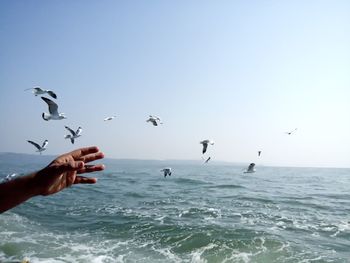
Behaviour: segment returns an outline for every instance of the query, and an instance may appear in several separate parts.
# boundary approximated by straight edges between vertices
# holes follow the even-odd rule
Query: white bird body
[[[109,116],[111,117],[107,117],[103,120],[105,121],[109,121],[114,119],[115,118],[117,117],[115,116]]]
[[[151,115],[149,115],[149,118],[145,121],[147,122],[151,122],[154,126],[158,126],[158,124],[163,124],[161,121],[161,119],[159,117]]]
[[[245,173],[254,173],[256,171],[255,168],[255,163],[251,163],[248,167],[244,172]]]
[[[67,126],[64,127],[72,134],[70,134],[66,135],[65,138],[66,139],[70,139],[72,144],[74,144],[75,139],[81,136],[82,130],[82,128],[80,127],[76,130],[78,131],[75,131],[71,129]]]
[[[206,151],[209,144],[212,145],[214,145],[214,142],[210,140],[206,139],[208,140],[204,140],[199,143],[203,145],[203,148],[202,153],[203,155]]]
[[[172,172],[172,169],[169,167],[165,168],[160,171],[163,172],[164,176],[164,177],[169,176],[171,176]]]
[[[50,113],[42,113],[42,118],[47,121],[50,120],[57,120],[66,119],[66,117],[64,113],[58,113],[58,106],[56,103],[49,99],[44,97],[40,97],[48,104],[49,112]]]
[[[35,88],[25,89],[28,90],[32,90],[32,93],[36,96],[44,94],[48,94],[52,97],[56,99],[57,99],[57,95],[51,90],[42,89],[39,87],[33,87]]]
[[[48,144],[48,140],[45,140],[42,145],[41,147],[39,144],[38,144],[32,141],[28,140],[27,141],[27,142],[33,145],[37,148],[37,151],[35,151],[40,153],[40,154],[44,151],[45,151]]]

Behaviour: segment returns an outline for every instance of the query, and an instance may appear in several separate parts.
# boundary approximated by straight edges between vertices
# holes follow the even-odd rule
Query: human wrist
[[[42,195],[42,191],[43,192],[40,186],[42,186],[41,185],[38,179],[39,179],[39,175],[41,171],[42,170],[35,172],[27,176],[27,181],[26,183],[29,190],[28,193],[31,196],[29,197],[39,196],[37,195]]]

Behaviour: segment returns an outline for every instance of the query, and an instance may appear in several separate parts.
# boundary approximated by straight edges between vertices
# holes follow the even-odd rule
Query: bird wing
[[[204,154],[206,152],[208,145],[207,143],[203,143],[203,148],[202,153]]]
[[[40,97],[48,104],[50,114],[57,115],[58,115],[58,105],[56,103],[49,99],[44,97]]]
[[[57,95],[52,91],[51,90],[47,90],[47,93],[52,97],[56,99],[57,99]]]
[[[39,150],[41,149],[40,145],[32,141],[28,140],[27,141],[27,142],[33,145]]]
[[[48,140],[45,140],[43,143],[42,148],[45,148],[47,146],[48,142]]]
[[[82,129],[83,128],[79,127],[76,132],[76,134],[77,136],[81,134],[82,130]]]
[[[43,92],[43,90],[41,89],[42,88],[37,87],[33,88],[34,91],[39,92]]]
[[[75,131],[74,131],[67,126],[64,127],[74,136],[76,135]]]

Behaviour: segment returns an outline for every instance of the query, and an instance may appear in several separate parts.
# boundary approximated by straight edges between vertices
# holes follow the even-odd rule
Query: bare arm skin
[[[104,165],[100,164],[94,165],[86,165],[87,163],[104,158],[104,155],[97,147],[93,146],[75,150],[69,153],[64,154],[58,157],[54,160],[46,167],[34,173],[6,182],[0,184],[0,213],[12,208],[35,196],[42,195],[44,196],[56,193],[74,184],[92,184],[96,183],[97,179],[79,175],[81,174],[104,170]]]

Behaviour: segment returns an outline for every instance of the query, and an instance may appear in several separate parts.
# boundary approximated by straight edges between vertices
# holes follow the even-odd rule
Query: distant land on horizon
[[[0,152],[0,165],[23,165],[21,166],[30,165],[48,165],[52,161],[59,155],[32,154],[22,153],[4,152]],[[141,159],[119,158],[109,158],[107,157],[100,161],[107,166],[110,164],[119,164],[124,165],[128,164],[132,165],[151,164],[163,163],[164,166],[180,164],[201,165],[203,164],[204,160],[199,159],[197,160],[190,160],[168,159]],[[235,166],[246,167],[251,162],[233,162],[217,160],[213,159],[206,165],[222,165]],[[265,167],[306,168],[343,169],[350,169],[349,167],[329,167],[295,166],[285,166],[262,164],[260,162],[259,167]]]
[[[49,164],[53,160],[59,155],[32,154],[22,153],[4,152],[0,152],[0,165],[5,164]],[[205,161],[200,159],[196,160],[189,160],[167,159],[141,159],[119,158],[104,158],[101,162],[106,164],[111,163],[117,164],[118,163],[125,163],[129,162],[138,163],[144,162],[151,163],[167,162],[173,164],[185,163],[188,164],[201,164]],[[212,160],[209,164],[218,165],[223,165],[244,166],[248,163],[236,162],[231,162],[216,160]]]

